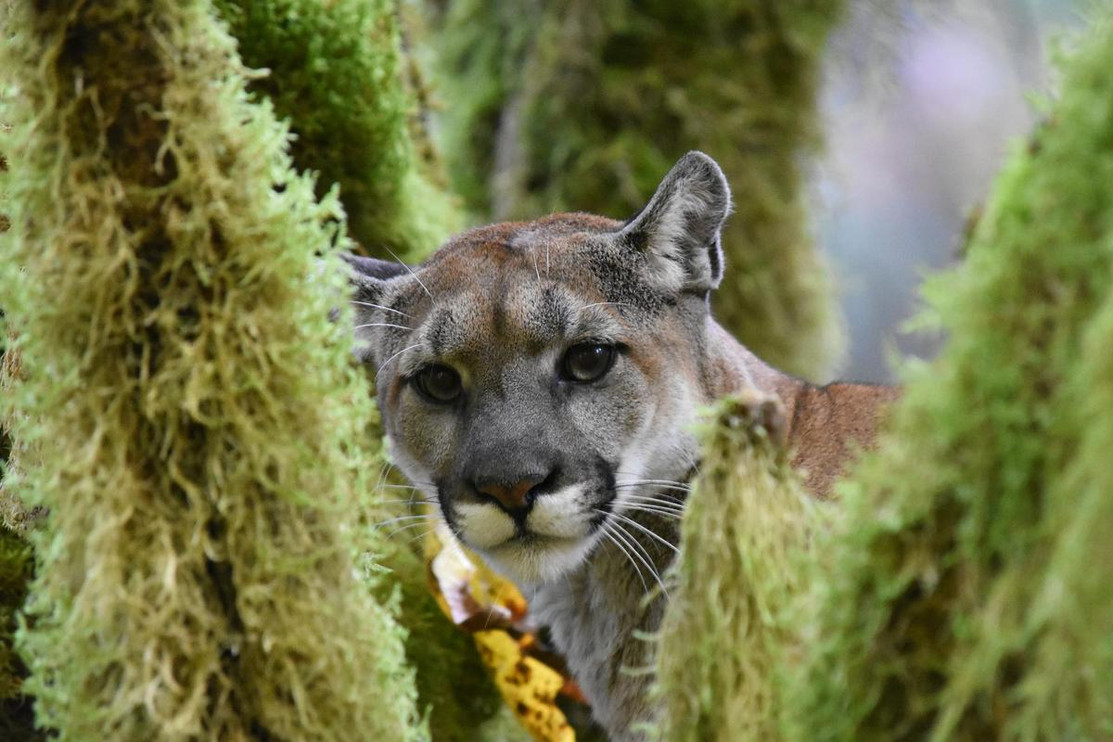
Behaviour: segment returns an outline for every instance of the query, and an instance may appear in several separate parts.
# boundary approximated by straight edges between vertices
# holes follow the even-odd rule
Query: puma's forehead
[[[428,275],[442,290],[450,291],[459,286],[493,289],[531,273],[535,279],[555,280],[580,289],[589,289],[593,284],[590,265],[580,258],[596,248],[614,240],[621,223],[585,214],[558,214],[531,222],[504,223],[469,230],[451,239],[422,265],[422,276]]]
[[[502,300],[488,303],[493,307],[504,306],[518,314],[529,313],[519,322],[536,335],[549,336],[565,331],[572,320],[568,310],[584,302],[608,302],[655,313],[666,303],[666,297],[643,278],[644,258],[624,241],[621,222],[588,214],[555,214],[532,222],[505,223],[474,229],[454,237],[421,266],[421,278],[433,296],[458,296],[472,289]],[[505,317],[494,314],[488,327],[497,326]]]
[[[598,296],[574,293],[561,285],[546,281],[543,273],[540,281],[496,281],[492,291],[482,288],[463,288],[455,294],[450,304],[433,306],[422,322],[421,338],[433,355],[445,358],[476,353],[491,346],[491,329],[497,334],[499,346],[513,352],[535,352],[568,338],[619,340],[625,329],[616,319],[616,313],[605,309],[610,304]]]

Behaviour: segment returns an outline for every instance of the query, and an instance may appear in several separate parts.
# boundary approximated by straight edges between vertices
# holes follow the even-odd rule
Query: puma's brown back
[[[899,397],[900,388],[873,384],[835,383],[824,386],[813,385],[772,368],[739,343],[722,327],[710,319],[708,330],[708,356],[701,382],[706,400],[713,400],[728,394],[754,390],[776,397],[783,406],[784,419],[782,429],[776,432],[785,437],[794,454],[793,463],[800,472],[809,491],[824,500],[832,495],[833,485],[859,451],[872,449],[888,404]]]
[[[879,385],[839,383],[819,386],[799,382],[794,391],[784,398],[789,442],[794,451],[793,465],[799,469],[809,490],[819,497],[826,498],[832,495],[832,486],[845,471],[847,464],[858,450],[872,449],[886,407],[899,396],[899,388]]]

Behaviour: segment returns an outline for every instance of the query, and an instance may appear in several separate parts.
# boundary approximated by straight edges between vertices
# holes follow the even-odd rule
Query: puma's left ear
[[[644,252],[648,261],[650,277],[662,290],[672,293],[683,291],[707,292],[717,287],[723,275],[723,261],[720,243],[721,228],[730,210],[730,190],[725,177],[717,163],[704,153],[693,150],[682,157],[661,182],[651,200],[620,232],[620,238],[633,248]]]
[[[408,273],[406,267],[400,263],[359,256],[348,253],[343,253],[339,256],[350,266],[349,279],[353,289],[355,300],[371,303],[379,303],[385,281]]]

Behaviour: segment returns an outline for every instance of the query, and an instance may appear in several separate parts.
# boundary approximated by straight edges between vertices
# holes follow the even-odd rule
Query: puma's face
[[[582,562],[645,480],[682,480],[694,464],[696,447],[686,427],[700,401],[700,359],[707,314],[707,293],[719,279],[718,233],[730,199],[720,171],[705,155],[689,154],[670,173],[649,205],[627,225],[587,215],[560,215],[529,223],[506,224],[470,231],[450,241],[422,266],[413,270],[364,259],[349,259],[356,269],[357,353],[377,370],[377,388],[393,458],[415,485],[437,503],[444,519],[459,538],[513,578],[524,582],[550,581]]]

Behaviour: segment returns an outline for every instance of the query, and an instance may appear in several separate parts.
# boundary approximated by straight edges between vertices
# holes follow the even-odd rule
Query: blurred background
[[[534,217],[551,211],[585,210],[622,219],[638,209],[676,158],[688,149],[701,148],[721,162],[734,190],[736,209],[724,235],[728,274],[715,298],[715,316],[750,348],[780,369],[817,382],[839,379],[892,382],[897,356],[931,357],[941,338],[900,332],[917,310],[920,278],[955,262],[968,224],[1012,143],[1031,129],[1038,116],[1034,100],[1051,90],[1051,57],[1056,41],[1083,24],[1084,0],[865,0],[767,3],[750,0],[409,0],[403,40],[427,75],[427,87],[416,86],[426,114],[423,128],[444,162],[448,189],[459,196],[470,223]]]
[[[849,22],[835,31],[825,64],[822,113],[827,146],[810,172],[812,211],[817,242],[834,272],[836,294],[845,312],[847,344],[839,375],[866,381],[893,381],[893,351],[929,358],[938,346],[939,338],[900,332],[901,325],[917,311],[920,277],[957,261],[967,220],[982,201],[1011,144],[1030,130],[1038,117],[1038,99],[1051,88],[1050,58],[1063,32],[1082,24],[1082,3],[1069,0],[966,0],[932,8],[913,2],[893,15],[867,4],[852,6]]]

